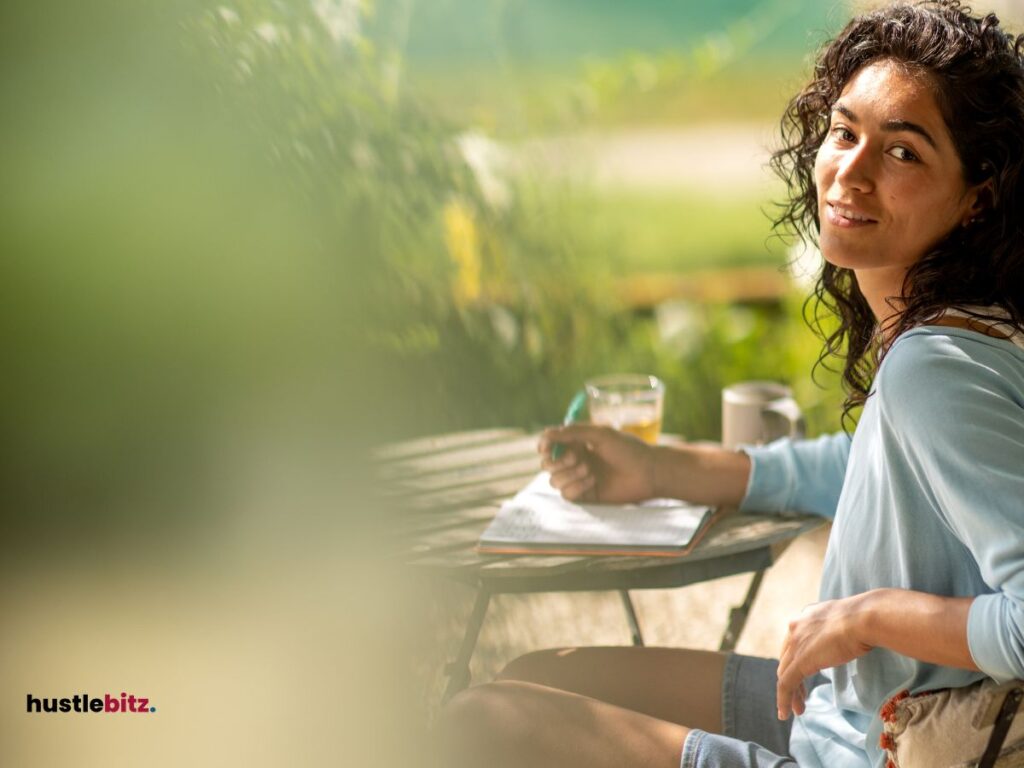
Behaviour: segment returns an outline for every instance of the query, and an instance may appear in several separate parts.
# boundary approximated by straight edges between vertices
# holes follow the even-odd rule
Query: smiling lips
[[[847,207],[831,202],[826,202],[826,217],[830,224],[842,228],[855,228],[877,223],[877,221],[866,216],[851,208]]]

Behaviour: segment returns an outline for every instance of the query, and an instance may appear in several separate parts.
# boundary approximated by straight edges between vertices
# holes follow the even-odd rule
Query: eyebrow
[[[931,135],[921,126],[915,123],[903,120],[889,120],[882,124],[883,130],[891,132],[907,131],[919,134],[930,144],[933,149],[938,149],[936,144]],[[836,103],[833,107],[833,111],[841,113],[851,121],[855,123],[859,122],[858,118],[852,111],[840,103]]]

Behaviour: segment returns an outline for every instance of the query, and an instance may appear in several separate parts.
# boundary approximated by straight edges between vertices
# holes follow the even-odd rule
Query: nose
[[[875,169],[872,153],[865,142],[842,153],[838,160],[835,179],[840,185],[848,189],[864,193],[869,192],[873,189]]]

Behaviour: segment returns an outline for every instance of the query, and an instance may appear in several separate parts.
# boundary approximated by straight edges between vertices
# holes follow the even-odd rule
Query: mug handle
[[[763,413],[772,413],[782,418],[789,424],[789,438],[794,439],[802,439],[805,435],[806,427],[805,420],[799,406],[793,398],[787,397],[772,402],[765,406]]]

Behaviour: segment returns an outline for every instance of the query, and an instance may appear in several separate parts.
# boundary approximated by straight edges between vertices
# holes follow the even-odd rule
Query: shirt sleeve
[[[805,440],[779,439],[765,446],[739,446],[752,460],[752,470],[746,493],[740,505],[740,511],[775,512],[803,512],[817,514],[830,519],[834,518],[845,475],[851,440],[844,432]]]
[[[912,471],[951,531],[971,553],[990,592],[976,597],[968,614],[967,638],[971,656],[982,671],[1000,681],[1024,677],[1024,401],[1024,365],[1002,370],[965,352],[963,345],[984,343],[960,340],[959,345],[944,337],[915,336],[902,340],[890,352],[878,376],[881,412]]]

